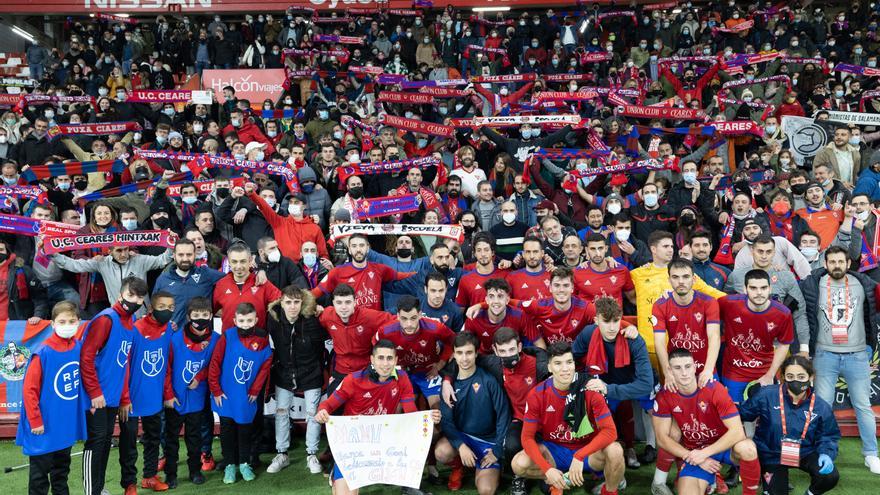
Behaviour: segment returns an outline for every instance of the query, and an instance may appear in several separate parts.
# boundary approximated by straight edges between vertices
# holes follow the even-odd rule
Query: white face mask
[[[630,237],[631,230],[627,229],[620,229],[615,232],[615,236],[618,241],[623,242],[627,242]]]
[[[870,211],[863,211],[865,212],[861,212],[857,213],[857,218],[864,222],[867,221],[870,215]]]
[[[622,207],[620,203],[609,203],[606,208],[607,212],[613,215],[619,214],[622,209]]]
[[[272,198],[265,198],[265,201],[270,208],[274,208],[276,204],[276,200]]]
[[[288,207],[288,212],[293,216],[301,216],[303,212],[303,210],[302,205],[296,204],[290,204]]]
[[[507,212],[502,214],[502,219],[505,224],[511,224],[515,222],[516,218],[516,214],[512,212]]]
[[[267,253],[267,258],[269,262],[275,263],[279,262],[281,258],[281,254],[279,250],[277,249]]]
[[[809,260],[815,258],[819,253],[818,254],[818,249],[815,247],[804,247],[802,248],[801,249],[801,253]]]
[[[76,333],[78,329],[78,324],[73,324],[71,325],[53,325],[53,330],[60,338],[64,339],[68,339],[73,337]]]

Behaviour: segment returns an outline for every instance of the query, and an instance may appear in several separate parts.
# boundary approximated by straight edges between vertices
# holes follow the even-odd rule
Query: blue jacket
[[[457,399],[455,409],[450,409],[444,401],[440,401],[441,427],[444,435],[453,447],[457,450],[463,442],[463,433],[493,444],[493,452],[496,458],[502,459],[504,442],[511,419],[507,396],[501,385],[489,372],[477,367],[474,375],[463,380],[454,379],[453,384]]]
[[[856,183],[852,194],[869,194],[871,201],[875,201],[880,200],[880,173],[876,172],[870,167],[868,167],[861,172]]]
[[[723,290],[727,279],[730,273],[730,269],[712,262],[711,259],[702,262],[695,260],[693,261],[694,271],[695,274],[709,285],[718,290]]]
[[[606,346],[606,354],[609,361],[608,372],[598,377],[607,384],[607,397],[616,400],[645,399],[650,397],[654,387],[655,379],[645,341],[640,335],[633,339],[627,339],[630,352],[630,364],[622,368],[614,368],[613,342]],[[584,328],[577,337],[572,345],[572,350],[577,363],[586,356],[594,332],[599,328],[595,325],[591,325]]]
[[[217,271],[205,266],[194,266],[185,277],[180,277],[176,271],[174,263],[157,278],[153,294],[159,291],[166,291],[173,295],[175,302],[175,309],[172,320],[179,328],[184,328],[187,322],[187,304],[193,297],[205,297],[212,301],[214,285],[225,276],[222,272]]]
[[[779,388],[783,385],[763,386],[740,407],[740,414],[743,422],[758,421],[753,440],[757,447],[762,466],[780,464],[782,429],[779,402]],[[801,444],[801,459],[815,452],[837,459],[838,445],[841,435],[831,407],[826,401],[816,396],[813,414],[806,436]],[[794,406],[788,393],[784,391],[785,409],[787,436],[791,438],[801,438],[810,402],[808,395],[799,406]]]

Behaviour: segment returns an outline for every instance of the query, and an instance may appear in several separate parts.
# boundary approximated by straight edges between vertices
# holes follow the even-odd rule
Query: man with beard
[[[272,302],[281,298],[281,291],[270,282],[261,285],[257,285],[257,275],[250,272],[250,266],[254,262],[254,258],[248,246],[242,242],[231,245],[227,253],[227,258],[230,268],[230,272],[217,282],[213,295],[214,308],[216,312],[222,311],[222,327],[224,331],[233,326],[236,308],[243,303],[251,303],[256,309],[257,317],[256,324],[263,328],[266,320],[266,308]]]
[[[586,248],[589,264],[586,268],[578,268],[574,270],[575,288],[579,297],[590,300],[605,296],[614,298],[622,307],[624,294],[630,302],[635,302],[635,289],[628,269],[624,266],[619,264],[613,268],[609,267],[607,255],[608,250],[605,237],[595,233],[589,235],[586,240]]]
[[[446,192],[441,194],[441,201],[449,218],[456,218],[461,212],[469,209],[470,207],[468,198],[462,195],[462,177],[459,175],[450,175],[446,185]]]
[[[448,281],[443,275],[437,272],[433,272],[428,275],[425,282],[424,293],[420,295],[420,308],[423,315],[430,318],[436,319],[457,333],[461,330],[464,324],[464,317],[462,308],[447,298],[448,286]]]
[[[452,167],[454,168],[450,173],[450,177],[459,177],[461,181],[461,190],[465,197],[473,199],[477,198],[478,188],[478,184],[482,181],[487,180],[485,172],[480,168],[475,160],[475,150],[470,146],[462,146],[456,154],[456,158],[461,164],[460,168]]]
[[[446,212],[441,203],[439,195],[432,190],[422,184],[423,178],[422,169],[413,166],[407,173],[405,183],[397,188],[389,192],[389,195],[404,195],[415,194],[420,198],[419,205],[420,207],[418,211],[393,216],[399,223],[418,223],[418,218],[428,211],[435,211],[440,219],[440,223],[448,223],[450,219],[446,216]]]
[[[730,273],[730,269],[726,267],[719,265],[711,261],[712,245],[712,236],[709,232],[703,231],[693,233],[689,245],[695,274],[715,289],[722,290]]]
[[[327,275],[316,288],[312,289],[312,294],[317,298],[331,294],[339,284],[344,283],[353,287],[356,293],[357,306],[378,310],[382,309],[383,284],[391,281],[405,279],[412,276],[413,272],[399,273],[386,265],[367,261],[367,255],[370,248],[367,236],[356,234],[348,238],[348,248],[351,262],[337,266],[330,270]]]
[[[564,253],[562,248],[564,238],[562,225],[558,218],[552,215],[549,215],[540,220],[540,224],[544,239],[544,253],[551,258],[553,264],[562,264],[564,257]]]
[[[806,221],[809,228],[819,234],[820,240],[820,250],[826,249],[833,241],[839,229],[843,217],[843,213],[842,209],[838,210],[832,208],[826,200],[825,189],[817,182],[811,182],[807,184],[805,195],[805,207],[796,211],[795,214],[801,216]]]
[[[523,244],[522,257],[526,266],[507,275],[507,280],[510,284],[512,291],[511,296],[517,300],[541,299],[549,297],[550,273],[544,268],[544,244],[541,240],[527,238]]]
[[[468,307],[483,301],[486,294],[486,281],[495,278],[505,278],[508,273],[506,269],[500,268],[503,266],[510,267],[510,262],[502,261],[495,265],[495,240],[491,234],[483,232],[475,234],[472,242],[473,250],[476,262],[472,270],[461,278],[455,300],[456,304],[462,307]]]
[[[411,277],[405,279],[409,274],[394,273],[399,276],[396,281],[387,285],[388,290],[396,295],[417,294],[424,288],[428,275],[433,272],[438,272],[448,279],[449,289],[446,296],[448,300],[454,301],[453,295],[457,292],[460,280],[466,272],[461,268],[452,268],[454,261],[452,257],[450,248],[444,243],[437,243],[432,246],[430,252],[430,264],[421,266]],[[396,306],[397,295],[384,300],[386,311]]]
[[[357,216],[357,210],[356,201],[364,197],[364,186],[362,178],[356,175],[352,175],[345,180],[346,194],[337,198],[331,207],[330,212],[331,216],[335,216],[336,212],[342,209],[347,210],[351,216],[351,223],[360,223]]]
[[[808,313],[810,336],[809,345],[816,373],[815,393],[821,398],[829,402],[833,399],[839,376],[845,380],[851,402],[855,410],[865,463],[872,473],[880,475],[880,460],[877,456],[877,440],[874,429],[874,415],[870,405],[871,387],[871,375],[869,371],[869,360],[877,345],[877,315],[874,310],[876,302],[875,291],[877,284],[865,274],[850,270],[846,250],[837,246],[832,246],[825,252],[825,268],[818,269],[801,283],[807,305],[817,309]]]

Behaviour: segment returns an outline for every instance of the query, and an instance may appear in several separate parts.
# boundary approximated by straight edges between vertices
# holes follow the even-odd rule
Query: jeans
[[[58,302],[63,301],[67,301],[72,303],[78,308],[80,304],[80,296],[77,290],[68,283],[63,281],[58,281],[47,286],[46,289],[49,307],[51,307]]]
[[[212,68],[210,62],[206,61],[207,62],[200,62],[198,60],[195,64],[195,70],[201,78],[203,71],[203,70]]]
[[[870,347],[864,351],[851,353],[835,353],[823,350],[817,348],[813,362],[815,370],[815,391],[819,397],[832,404],[835,396],[835,386],[840,375],[846,381],[849,397],[855,411],[864,456],[874,455],[878,453],[875,416],[870,404],[871,380],[869,365]]]
[[[290,411],[294,402],[295,393],[280,387],[276,387],[275,392],[276,409],[275,420],[275,427],[276,449],[278,453],[284,453],[288,451],[290,444]],[[306,451],[309,456],[317,453],[320,439],[321,427],[314,419],[320,400],[321,388],[305,390],[304,397],[307,420],[306,435]]]
[[[131,73],[132,60],[123,60],[121,65],[122,69],[123,75],[127,76]]]
[[[44,72],[44,68],[43,64],[37,63],[30,63],[29,66],[29,70],[30,78],[38,81],[42,79]]]

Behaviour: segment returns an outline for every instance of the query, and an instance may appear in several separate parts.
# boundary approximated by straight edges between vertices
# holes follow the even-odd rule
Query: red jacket
[[[309,241],[314,242],[317,246],[320,257],[329,258],[325,237],[319,226],[315,224],[311,217],[305,217],[300,221],[291,216],[285,217],[277,214],[260,196],[253,192],[248,197],[259,209],[267,222],[272,227],[279,249],[284,256],[298,263],[301,258],[301,247],[304,242]]]
[[[225,127],[221,133],[224,136],[229,133],[234,132],[238,135],[240,141],[245,144],[254,141],[268,145],[265,151],[266,158],[270,156],[275,152],[275,148],[273,144],[263,133],[256,124],[247,119],[246,118],[240,127],[234,127],[230,124]]]
[[[791,104],[785,103],[781,104],[776,111],[775,116],[779,119],[785,115],[805,117],[805,112],[801,104],[796,101]]]

